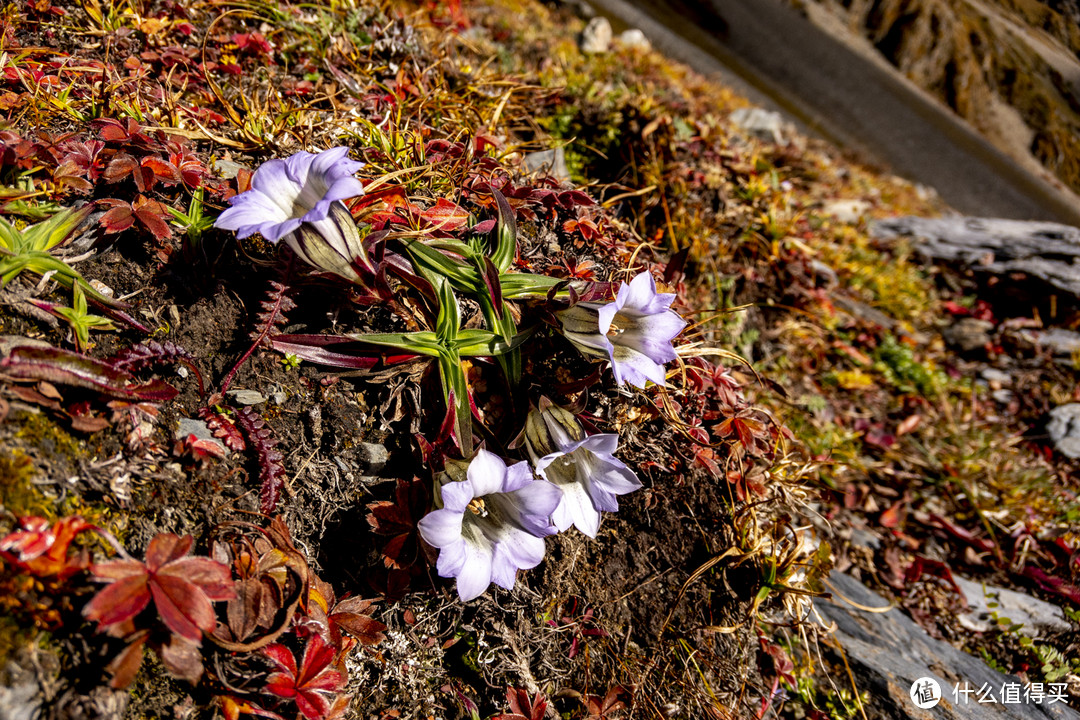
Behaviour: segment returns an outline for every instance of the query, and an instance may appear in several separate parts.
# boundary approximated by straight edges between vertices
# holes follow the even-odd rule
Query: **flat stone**
[[[1002,720],[1006,719],[1029,720],[1080,720],[1080,715],[1062,702],[1033,704],[1000,702],[1003,683],[1023,684],[1019,678],[998,672],[981,660],[930,636],[896,607],[884,613],[867,612],[850,603],[872,608],[888,607],[888,602],[848,575],[834,572],[828,580],[836,591],[832,599],[815,599],[814,605],[823,618],[836,624],[835,638],[839,641],[859,689],[866,692],[870,699],[865,716],[893,720]],[[940,701],[934,708],[920,709],[912,701],[911,688],[925,679],[936,682],[940,691]],[[998,703],[978,703],[979,691],[986,685]],[[957,686],[976,690],[974,695],[955,697],[952,690]]]
[[[561,181],[567,181],[571,179],[566,163],[564,149],[561,147],[552,149],[530,153],[524,156],[522,162],[525,169],[531,173],[545,173]]]
[[[386,465],[389,459],[389,453],[386,447],[380,444],[372,443],[361,443],[357,448],[358,461],[365,475],[370,475],[375,474],[382,470]]]
[[[981,377],[989,383],[996,383],[1004,386],[1011,385],[1013,381],[1012,376],[1007,372],[993,368],[984,368],[980,373]]]
[[[1041,348],[1046,349],[1057,355],[1070,356],[1080,351],[1080,333],[1062,328],[1051,328],[1044,330],[1020,330],[1020,336],[1029,342]]]
[[[266,397],[257,391],[244,389],[228,390],[226,394],[236,402],[241,405],[256,405],[266,402]]]
[[[969,604],[969,612],[959,614],[958,619],[964,627],[977,632],[986,632],[999,626],[994,615],[1007,625],[1019,624],[1018,632],[1033,638],[1038,638],[1049,632],[1070,631],[1071,625],[1060,608],[1042,600],[1017,591],[987,585],[956,576],[955,580],[963,592]]]
[[[609,21],[603,17],[593,17],[586,26],[582,33],[579,44],[581,51],[587,54],[601,54],[609,51],[612,42],[613,32]]]
[[[947,343],[965,352],[969,352],[985,346],[991,339],[990,335],[995,326],[992,322],[969,317],[960,319],[944,329],[942,334]]]
[[[729,119],[739,130],[760,140],[777,144],[785,144],[783,118],[780,113],[755,107],[737,109],[730,114]]]
[[[815,276],[816,285],[830,289],[839,285],[839,280],[838,275],[834,269],[822,261],[814,259],[810,264]]]
[[[906,217],[885,219],[873,223],[871,234],[878,239],[888,241],[903,237],[913,238],[916,252],[932,260],[943,260],[965,264],[975,272],[1006,276],[1021,273],[1046,283],[1046,292],[1067,292],[1080,298],[1080,228],[1054,223],[991,218],[952,216],[937,218]]]
[[[218,175],[224,179],[231,179],[236,178],[240,170],[246,169],[245,165],[222,159],[215,160],[211,167]]]
[[[1080,403],[1068,403],[1057,407],[1050,411],[1047,432],[1057,451],[1069,458],[1074,459],[1080,458]]]

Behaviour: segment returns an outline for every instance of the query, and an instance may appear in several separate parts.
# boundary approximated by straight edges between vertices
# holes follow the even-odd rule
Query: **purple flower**
[[[561,490],[562,497],[552,516],[553,523],[560,532],[573,525],[590,537],[596,537],[601,517],[601,511],[614,512],[618,510],[617,496],[632,492],[642,486],[635,473],[613,455],[619,442],[616,434],[587,434],[572,413],[542,397],[539,409],[531,411],[526,422],[525,441],[538,473]]]
[[[423,540],[440,550],[436,566],[439,575],[444,578],[457,577],[457,592],[462,601],[468,601],[482,594],[492,582],[507,589],[514,587],[517,569],[531,569],[542,561],[545,549],[543,537],[556,533],[549,519],[560,498],[560,491],[552,485],[534,478],[527,462],[520,462],[509,467],[497,456],[481,449],[470,464],[464,481],[446,483],[441,489],[443,507],[428,514],[418,524]]]
[[[251,189],[230,199],[230,206],[215,220],[215,227],[236,231],[238,239],[258,233],[274,244],[283,239],[302,260],[317,268],[355,281],[360,278],[354,265],[370,270],[371,265],[351,214],[341,201],[364,194],[363,184],[353,175],[364,163],[348,159],[348,147],[337,147],[315,154],[301,151],[286,159],[272,159],[259,167],[252,177]]]
[[[657,293],[654,279],[646,272],[638,275],[629,284],[621,283],[616,299],[609,303],[582,302],[558,313],[564,335],[584,354],[608,358],[616,381],[621,384],[627,383],[643,389],[648,379],[659,385],[665,385],[664,364],[677,358],[671,342],[688,323],[669,308],[676,295]]]

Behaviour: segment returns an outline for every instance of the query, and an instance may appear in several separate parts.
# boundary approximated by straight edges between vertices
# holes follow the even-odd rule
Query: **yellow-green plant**
[[[72,290],[77,284],[87,296],[105,305],[115,307],[115,301],[93,289],[77,271],[65,262],[53,256],[52,251],[70,240],[76,230],[92,211],[93,206],[89,205],[79,209],[66,209],[41,222],[20,229],[0,216],[0,287],[4,286],[25,270],[42,276],[52,272],[52,279]]]

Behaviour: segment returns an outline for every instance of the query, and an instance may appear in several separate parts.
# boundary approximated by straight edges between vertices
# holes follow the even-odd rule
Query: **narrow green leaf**
[[[472,248],[468,245],[460,241],[447,239],[435,239],[425,244],[426,246],[455,253],[463,257],[468,257],[472,255]]]
[[[544,298],[550,289],[564,281],[558,278],[524,273],[505,273],[500,274],[500,281],[503,297],[507,299],[520,299],[528,297]],[[560,297],[568,294],[567,289],[559,292]]]
[[[431,281],[439,301],[439,309],[436,324],[436,334],[440,342],[450,348],[456,342],[461,326],[461,320],[460,307],[456,296],[450,283],[444,278],[440,276],[432,276]]]
[[[435,333],[427,331],[410,333],[364,334],[352,334],[345,336],[355,340],[374,345],[396,348],[408,352],[433,357],[439,356],[442,346]]]
[[[445,400],[454,404],[456,416],[456,431],[462,452],[467,457],[471,455],[473,447],[472,416],[469,390],[466,375],[461,363],[461,358],[456,350],[445,348],[439,354],[438,365]]]
[[[456,349],[459,355],[463,357],[477,357],[481,356],[496,357],[510,352],[520,347],[523,342],[535,332],[532,327],[515,335],[508,341],[488,330],[470,329],[462,330],[459,334]]]
[[[494,250],[491,256],[492,261],[499,271],[505,273],[510,267],[516,255],[517,249],[517,227],[514,212],[506,199],[500,191],[492,189],[498,206],[498,221],[495,229],[496,235],[496,241]]]
[[[482,286],[479,276],[474,269],[450,258],[438,250],[423,243],[418,240],[414,240],[405,245],[416,267],[444,277],[459,291],[472,293]]]

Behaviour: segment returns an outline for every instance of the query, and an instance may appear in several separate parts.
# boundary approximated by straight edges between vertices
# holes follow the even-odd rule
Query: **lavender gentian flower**
[[[426,542],[440,550],[436,566],[439,575],[444,578],[457,577],[457,592],[462,601],[468,601],[482,594],[492,582],[507,589],[514,587],[517,569],[531,569],[542,561],[545,549],[543,537],[556,533],[549,519],[560,499],[560,491],[551,484],[534,478],[527,461],[508,467],[497,455],[481,449],[468,467],[466,480],[442,485],[441,492],[443,507],[428,514],[418,522],[420,534]]]
[[[372,267],[351,214],[341,201],[364,194],[363,184],[353,175],[364,164],[348,158],[348,147],[337,147],[315,154],[301,151],[286,159],[270,160],[259,167],[252,176],[251,189],[230,198],[230,206],[215,220],[215,227],[236,231],[238,237],[243,239],[257,232],[273,244],[283,239],[302,260],[316,268],[355,281],[360,279],[356,265],[370,271]]]
[[[552,516],[553,523],[560,532],[573,525],[590,537],[596,537],[601,517],[601,511],[614,512],[618,510],[617,496],[632,492],[642,486],[635,473],[613,455],[619,442],[616,434],[588,434],[571,412],[542,398],[539,408],[531,411],[526,422],[525,441],[538,473],[561,490],[562,497]]]
[[[611,303],[581,302],[558,314],[564,335],[586,355],[605,357],[610,361],[616,381],[621,384],[627,383],[643,389],[648,379],[659,385],[665,385],[664,363],[677,359],[672,341],[688,323],[669,308],[676,295],[657,293],[654,279],[646,272],[640,274],[629,283],[621,283],[616,299]]]

